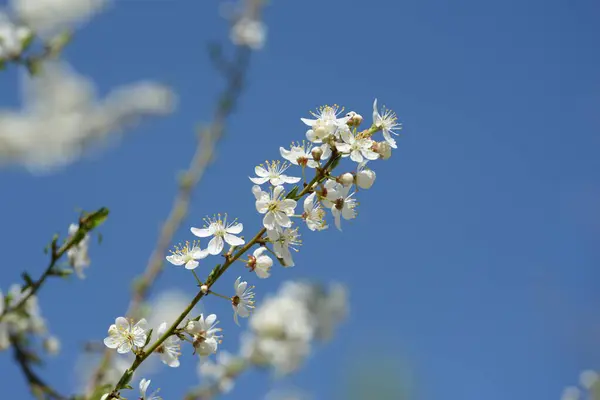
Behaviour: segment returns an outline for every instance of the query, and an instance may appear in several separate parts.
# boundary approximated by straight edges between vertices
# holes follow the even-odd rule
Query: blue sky
[[[318,350],[292,382],[320,399],[340,399],[351,369],[367,360],[408,366],[414,379],[414,399],[512,400],[557,399],[565,385],[574,384],[581,369],[600,368],[599,278],[600,188],[600,107],[599,3],[592,1],[390,1],[348,2],[309,0],[295,2],[273,1],[264,15],[270,31],[266,48],[255,55],[247,91],[218,150],[217,158],[195,193],[189,219],[175,239],[190,240],[189,225],[198,225],[204,215],[225,211],[239,218],[250,232],[259,226],[247,177],[258,162],[278,156],[278,147],[303,138],[306,127],[298,120],[319,104],[338,103],[369,117],[374,97],[399,113],[405,132],[392,159],[373,165],[378,177],[373,189],[360,194],[360,216],[339,231],[308,235],[293,270],[278,269],[271,280],[257,282],[258,300],[285,279],[339,280],[351,287],[351,314],[333,342]],[[0,270],[0,288],[17,281],[23,268],[37,276],[47,262],[42,250],[54,231],[64,232],[80,208],[110,207],[112,216],[102,230],[105,242],[91,250],[93,264],[86,281],[55,281],[40,294],[51,330],[63,340],[64,352],[45,367],[42,374],[66,392],[73,388],[76,353],[86,339],[103,339],[109,324],[124,311],[129,294],[129,280],[144,269],[160,225],[170,207],[177,172],[186,166],[194,148],[193,126],[211,117],[212,101],[223,83],[214,77],[204,50],[205,41],[224,37],[227,31],[214,6],[190,0],[120,1],[81,30],[65,54],[79,72],[96,78],[100,92],[144,77],[170,84],[180,95],[179,109],[172,117],[144,124],[117,146],[112,146],[49,176],[37,177],[15,167],[0,172],[2,199],[0,233],[5,264]],[[179,371],[167,370],[153,378],[167,399],[178,398],[196,374],[189,354]],[[0,389],[4,395],[21,397],[26,385],[7,354],[0,354]],[[259,398],[268,379],[256,373],[245,377],[231,397]],[[237,349],[236,329],[225,306],[211,298],[205,308],[219,311],[227,334],[224,349]],[[189,274],[168,268],[156,290],[177,287],[193,293]],[[0,105],[17,105],[15,72],[0,74]],[[237,275],[231,271],[219,285],[226,291]]]

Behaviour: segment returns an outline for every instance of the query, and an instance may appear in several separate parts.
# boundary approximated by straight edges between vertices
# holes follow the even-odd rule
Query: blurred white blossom
[[[262,21],[247,17],[244,16],[236,21],[231,29],[230,38],[235,45],[242,46],[246,46],[251,48],[254,50],[259,50],[263,48],[266,39],[267,31],[267,27]]]
[[[90,261],[88,253],[88,249],[90,240],[90,236],[86,233],[82,239],[75,245],[70,248],[67,252],[67,257],[70,265],[74,270],[80,279],[86,278],[83,272],[85,268],[89,267]],[[79,231],[79,224],[71,224],[68,231],[69,239]]]
[[[10,20],[8,16],[1,11],[0,12],[0,61],[19,56],[23,50],[23,44],[32,34],[29,28],[16,24]]]
[[[102,9],[108,2],[107,0],[11,0],[11,4],[14,11],[20,19],[37,32],[42,34],[51,33],[56,33],[57,30],[71,28],[78,24],[86,22],[89,18]]]
[[[21,111],[0,110],[0,164],[22,164],[34,171],[41,171],[65,165],[79,158],[90,145],[98,143],[129,127],[144,116],[163,115],[172,111],[175,103],[175,96],[167,87],[151,82],[141,82],[121,87],[112,91],[103,99],[97,98],[93,82],[76,73],[67,64],[46,62],[41,72],[35,77],[24,76],[23,83],[24,107]]]

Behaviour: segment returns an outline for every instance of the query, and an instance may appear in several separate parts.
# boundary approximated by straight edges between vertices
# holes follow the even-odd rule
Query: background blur
[[[574,384],[581,369],[600,368],[599,263],[600,257],[600,55],[598,51],[600,4],[596,1],[497,1],[375,0],[350,2],[317,0],[273,1],[264,14],[269,30],[266,47],[254,56],[248,87],[212,165],[196,192],[190,219],[175,239],[192,239],[188,226],[201,224],[203,215],[225,211],[243,221],[248,236],[260,226],[248,177],[257,163],[279,156],[278,147],[304,138],[305,126],[298,120],[318,105],[336,103],[362,114],[369,124],[373,97],[397,112],[405,127],[398,148],[389,161],[376,163],[377,181],[372,189],[361,192],[359,219],[344,222],[344,231],[307,235],[293,270],[274,269],[273,277],[263,282],[246,275],[256,286],[257,301],[284,280],[306,278],[347,283],[351,291],[351,314],[330,344],[318,349],[302,371],[284,384],[303,389],[315,399],[349,399],[349,382],[361,376],[373,387],[399,386],[385,391],[410,389],[410,399],[522,400],[559,398],[564,386]],[[64,170],[36,177],[17,167],[5,168],[1,174],[0,240],[3,256],[0,285],[5,291],[25,269],[37,277],[48,259],[41,251],[56,230],[64,234],[80,208],[110,207],[111,217],[101,229],[105,240],[91,249],[92,265],[85,280],[54,281],[40,293],[43,310],[52,331],[63,341],[63,353],[49,361],[42,375],[67,393],[78,386],[78,352],[87,339],[101,340],[115,317],[126,311],[130,280],[144,268],[176,188],[175,173],[186,167],[195,145],[194,126],[210,117],[213,101],[222,84],[207,60],[205,42],[228,37],[227,25],[219,16],[218,3],[189,0],[119,0],[77,33],[65,56],[78,72],[96,79],[100,91],[145,77],[171,85],[181,98],[174,116],[144,124],[118,146],[92,153]],[[180,398],[187,385],[197,381],[195,359],[185,353],[181,369],[160,368],[153,384],[166,399]],[[8,352],[0,355],[0,392],[6,397],[25,398],[26,387]],[[233,322],[229,305],[210,297],[203,307],[219,314],[226,335],[222,348],[237,351],[238,329]],[[262,398],[269,377],[263,373],[246,374],[228,398]],[[12,68],[0,74],[0,104],[2,108],[18,106],[18,73]],[[193,294],[195,284],[184,270],[168,268],[154,292],[174,287]],[[242,265],[218,283],[219,291],[228,292]],[[385,398],[368,389],[365,394],[354,398]],[[394,379],[383,383],[372,380],[379,373]]]

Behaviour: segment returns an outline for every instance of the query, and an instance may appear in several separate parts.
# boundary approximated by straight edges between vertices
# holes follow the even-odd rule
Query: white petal
[[[254,195],[256,200],[258,200],[260,199],[263,192],[260,186],[255,185],[255,186],[252,187],[252,192]]]
[[[209,254],[208,250],[207,249],[201,250],[200,248],[196,248],[192,250],[191,257],[196,260],[206,258]]]
[[[224,239],[229,245],[234,246],[239,246],[245,244],[245,241],[242,239],[234,235],[227,233],[224,235]]]
[[[257,200],[255,205],[258,212],[262,214],[267,213],[269,206],[270,201],[268,200]]]
[[[346,143],[336,143],[336,148],[339,152],[344,153],[350,153],[351,149],[351,145]]]
[[[211,314],[206,317],[205,322],[208,327],[211,327],[215,322],[217,318],[216,314]]]
[[[117,317],[115,321],[116,328],[120,330],[125,330],[129,331],[131,328],[129,321],[126,318],[122,317]]]
[[[194,260],[190,260],[185,264],[185,268],[189,270],[192,270],[198,267],[199,263],[199,262]]]
[[[121,339],[114,336],[109,336],[104,339],[104,344],[109,348],[113,349],[117,348],[120,344],[121,343]]]
[[[362,151],[361,152],[364,157],[370,160],[376,160],[379,158],[379,154],[367,149],[362,149]]]
[[[178,255],[170,255],[166,257],[166,260],[170,262],[172,264],[176,266],[180,266],[184,264],[184,261],[182,257]]]
[[[274,214],[274,218],[278,225],[282,226],[283,227],[291,227],[292,223],[290,219],[285,213],[281,212],[277,212],[273,213]]]
[[[205,228],[197,228],[193,227],[189,230],[191,230],[191,233],[198,237],[200,237],[202,238],[211,236],[212,234],[210,230]]]
[[[302,122],[306,124],[307,126],[311,126],[312,127],[316,121],[317,120],[313,120],[304,118],[300,118]]]
[[[232,234],[238,234],[242,232],[243,228],[243,224],[239,223],[232,225],[226,229],[226,232]]]
[[[131,344],[129,341],[125,341],[121,343],[117,349],[117,352],[120,354],[125,354],[131,351]]]
[[[271,230],[275,229],[275,217],[274,212],[267,212],[264,217],[263,220],[263,225],[266,229]]]
[[[373,103],[373,123],[375,124],[380,118],[379,113],[377,107],[377,100],[376,97]]]
[[[253,256],[258,259],[262,254],[263,253],[267,250],[266,247],[262,246],[260,246],[253,252]]]
[[[355,139],[351,132],[348,130],[342,130],[341,135],[342,140],[346,143],[351,144],[355,142]]]
[[[273,199],[277,199],[281,195],[284,190],[284,187],[282,186],[276,186],[273,192]]]
[[[292,177],[284,175],[281,175],[281,178],[285,183],[292,184],[299,182],[302,179],[299,177]]]
[[[255,178],[249,177],[250,180],[254,183],[258,185],[261,185],[268,181],[270,179],[267,177],[259,177]]]
[[[160,324],[157,330],[157,335],[162,336],[167,330],[167,324],[168,323],[164,322]]]
[[[281,176],[278,176],[270,179],[270,184],[274,186],[278,186],[283,184],[284,182]]]
[[[389,145],[393,148],[396,149],[397,147],[396,142],[390,135],[389,131],[387,130],[383,130],[383,134],[384,138]]]
[[[217,255],[221,253],[224,247],[223,237],[219,236],[214,236],[210,241],[207,249],[211,255]]]
[[[356,150],[353,150],[350,155],[351,160],[359,163],[363,161],[363,157],[360,151]]]
[[[335,207],[334,206],[331,210],[332,214],[334,218],[335,225],[337,228],[337,229],[341,231],[341,213],[339,209]]]
[[[259,166],[255,167],[255,172],[257,176],[262,177],[267,177],[269,176],[269,172],[263,167],[262,166]]]

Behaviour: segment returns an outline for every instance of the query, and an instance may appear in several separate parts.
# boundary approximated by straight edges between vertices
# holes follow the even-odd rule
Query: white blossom
[[[331,154],[331,150],[329,146],[325,144],[320,146],[312,147],[304,141],[301,143],[292,144],[289,150],[288,150],[280,146],[280,155],[291,163],[303,167],[316,168],[320,163],[313,158],[313,153],[316,149],[320,150],[319,160],[326,160]]]
[[[210,254],[215,255],[220,254],[223,250],[225,242],[232,246],[239,246],[245,244],[245,241],[237,236],[235,236],[243,231],[243,224],[237,222],[237,219],[227,224],[227,213],[223,221],[220,214],[211,218],[205,218],[205,223],[204,228],[198,228],[192,227],[191,231],[195,236],[203,238],[206,237],[214,236],[210,241],[207,249]]]
[[[373,145],[372,149],[379,155],[381,159],[386,160],[390,158],[392,153],[392,148],[389,143],[385,142],[375,142]]]
[[[151,82],[141,82],[121,87],[111,91],[103,98],[98,98],[92,81],[77,74],[65,64],[45,60],[42,70],[32,77],[23,72],[23,93],[24,103],[23,110],[0,109],[0,164],[16,164],[23,165],[33,172],[39,173],[51,171],[68,164],[81,157],[90,146],[97,144],[106,143],[119,133],[137,123],[141,117],[168,114],[174,107],[175,96],[172,91],[161,85]]]
[[[355,179],[357,186],[363,189],[370,189],[373,184],[376,178],[376,174],[373,170],[366,168],[366,162],[359,164]]]
[[[123,317],[119,317],[115,320],[115,324],[110,325],[108,332],[109,336],[104,339],[104,343],[108,348],[117,349],[117,353],[124,354],[130,352],[133,347],[141,348],[144,346],[147,339],[147,321],[144,319],[139,320],[134,326],[132,322]]]
[[[277,256],[283,259],[284,266],[291,267],[295,265],[290,250],[298,251],[297,246],[301,246],[302,242],[299,238],[298,227],[294,228],[287,228],[283,230],[280,228],[267,230],[267,234],[270,241],[273,245],[273,250]]]
[[[209,254],[209,249],[201,250],[198,240],[193,242],[186,241],[185,246],[179,245],[174,246],[175,251],[170,251],[171,255],[166,256],[166,260],[176,266],[185,265],[186,269],[192,270],[198,267],[199,263],[198,260],[206,258]]]
[[[597,371],[589,370],[584,370],[580,375],[579,379],[581,386],[587,389],[588,390],[592,390],[594,386],[600,382],[600,376]]]
[[[267,249],[266,247],[260,246],[253,253],[249,258],[247,266],[251,271],[255,272],[258,277],[262,279],[268,278],[270,275],[270,271],[273,264],[273,260],[267,255],[263,254]]]
[[[79,278],[81,279],[85,278],[84,269],[90,266],[90,261],[88,251],[90,239],[90,236],[87,232],[82,239],[75,245],[70,248],[67,252],[67,258],[70,265],[76,273]],[[79,224],[70,224],[68,232],[69,236],[68,240],[72,238],[79,230]]]
[[[17,25],[12,22],[7,15],[0,11],[0,61],[10,59],[19,56],[22,52],[24,43],[32,34],[29,28]]]
[[[263,223],[264,227],[269,230],[275,229],[276,226],[286,227],[290,227],[292,223],[290,216],[294,215],[294,211],[296,206],[296,201],[291,199],[283,199],[284,186],[276,186],[271,193],[263,191],[257,185],[252,188],[256,198],[256,208],[259,213],[264,214]]]
[[[46,352],[50,355],[57,355],[60,351],[61,345],[60,341],[57,337],[53,336],[49,336],[44,339],[43,343],[43,347]]]
[[[572,386],[564,389],[560,399],[563,400],[580,400],[581,396],[581,390],[576,387]]]
[[[234,381],[231,376],[232,375],[236,374],[240,367],[243,366],[243,360],[226,351],[220,351],[216,357],[216,363],[209,361],[199,364],[198,369],[198,373],[204,378],[216,383],[222,393],[226,393],[230,392],[234,385]]]
[[[210,314],[205,319],[202,313],[197,321],[194,320],[187,323],[185,330],[193,336],[193,345],[197,353],[202,357],[203,357],[216,353],[222,335],[218,335],[223,329],[215,327],[218,323],[216,314]]]
[[[379,158],[378,154],[374,152],[371,148],[374,142],[370,139],[357,136],[348,130],[343,130],[339,133],[344,143],[336,142],[336,148],[345,156],[349,155],[352,160],[358,163],[363,162],[364,158],[371,160],[375,160]]]
[[[325,211],[322,209],[321,204],[316,197],[316,193],[313,193],[305,198],[304,203],[304,212],[302,215],[302,217],[305,221],[308,227],[311,231],[322,230],[329,228],[324,219],[325,215]]]
[[[299,182],[301,178],[299,177],[293,177],[285,175],[284,172],[290,167],[289,163],[277,160],[272,162],[266,161],[265,163],[255,167],[255,172],[258,177],[249,179],[253,182],[258,185],[264,184],[265,182],[269,181],[271,185],[276,186],[286,184],[284,183],[293,184]]]
[[[162,400],[162,398],[156,394],[161,390],[159,389],[158,389],[151,394],[147,395],[147,390],[151,382],[151,380],[142,379],[140,382],[139,386],[140,394],[140,400]]]
[[[57,30],[73,27],[73,26],[86,21],[106,4],[108,0],[11,0],[12,7],[22,20],[26,22],[32,28],[44,34],[56,33]]]
[[[179,367],[180,364],[179,357],[181,354],[181,348],[180,344],[181,340],[175,335],[170,335],[155,351],[159,354],[161,361],[165,364],[170,367]],[[158,328],[157,337],[162,337],[167,330],[167,323],[163,321]]]
[[[254,50],[260,50],[264,45],[267,33],[267,28],[262,21],[250,18],[244,16],[235,22],[231,30],[230,37],[234,44],[240,46],[246,46],[251,48]]]
[[[235,323],[239,326],[238,316],[244,318],[248,318],[250,314],[252,309],[254,309],[254,299],[255,294],[251,290],[255,287],[248,287],[248,283],[244,281],[241,281],[241,277],[238,277],[234,284],[235,294],[232,298],[232,305],[234,313],[234,319]]]
[[[381,129],[384,137],[387,143],[393,148],[397,148],[396,142],[390,134],[398,135],[395,130],[401,129],[401,124],[397,122],[397,118],[396,113],[391,110],[389,110],[384,107],[382,111],[383,115],[379,113],[377,106],[377,99],[375,99],[373,105],[373,123],[377,128]]]
[[[335,135],[339,128],[347,129],[347,117],[338,118],[338,115],[344,110],[336,105],[331,106],[327,105],[318,108],[316,112],[310,112],[317,119],[311,119],[301,118],[302,122],[311,127],[312,128],[305,133],[308,140],[314,143],[321,143],[327,139],[331,135]]]
[[[351,186],[344,186],[330,179],[325,185],[326,197],[322,199],[324,205],[331,208],[332,213],[336,227],[341,231],[341,217],[347,220],[355,218],[357,214],[355,209],[358,203],[353,197],[354,193],[349,193]]]

